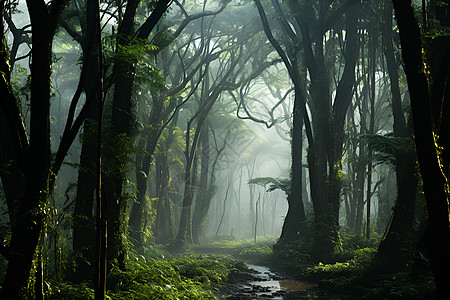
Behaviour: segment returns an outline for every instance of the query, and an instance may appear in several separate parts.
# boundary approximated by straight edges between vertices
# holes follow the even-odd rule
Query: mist
[[[450,262],[448,230],[448,102],[449,41],[447,1],[263,1],[259,0],[143,1],[25,1],[14,0],[1,2],[0,101],[0,261],[1,299],[307,299],[320,296],[325,299],[384,298],[396,291],[401,299],[447,299]]]

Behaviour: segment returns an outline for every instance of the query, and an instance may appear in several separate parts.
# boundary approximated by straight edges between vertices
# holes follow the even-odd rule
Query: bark
[[[174,247],[179,248],[193,243],[192,236],[192,220],[191,216],[194,197],[192,188],[195,181],[196,171],[197,150],[203,126],[212,108],[222,92],[233,89],[243,83],[236,83],[236,78],[242,69],[237,65],[241,60],[243,53],[242,45],[239,45],[238,49],[229,52],[230,57],[227,61],[224,67],[213,81],[213,86],[210,88],[209,79],[209,75],[202,80],[201,100],[199,104],[199,108],[192,118],[187,122],[185,158],[186,156],[185,175],[185,186],[184,195],[179,227]],[[192,124],[196,119],[196,125],[195,132],[191,142],[190,132]],[[209,62],[205,68],[206,75],[209,71]],[[258,74],[266,68],[258,69]]]
[[[114,66],[113,71],[115,81],[111,123],[113,133],[108,142],[107,147],[114,148],[121,153],[108,157],[113,160],[106,163],[110,169],[104,181],[104,186],[108,203],[108,229],[110,239],[108,249],[108,257],[111,259],[117,259],[120,267],[125,268],[127,254],[126,229],[126,211],[128,199],[125,190],[125,173],[124,168],[131,153],[128,153],[119,147],[116,143],[126,142],[128,144],[134,144],[134,126],[135,118],[134,105],[132,99],[132,94],[134,79],[130,74],[134,74],[135,69],[134,64],[121,60],[117,60]],[[126,38],[134,34],[133,30],[136,11],[139,1],[128,1],[123,20],[119,28],[117,41],[119,47],[129,44]],[[136,38],[146,39],[166,9],[168,0],[161,0],[138,33]],[[114,158],[120,157],[119,161]]]
[[[167,152],[157,156],[155,163],[156,176],[157,176],[156,184],[158,193],[157,194],[158,197],[156,207],[156,213],[155,228],[154,232],[155,236],[159,242],[163,243],[172,238],[173,233],[171,213],[170,200],[166,192],[168,187],[169,181],[169,173],[167,157]]]
[[[306,117],[305,100],[302,92],[301,81],[296,59],[297,51],[289,57],[281,47],[277,40],[274,37],[271,30],[264,10],[259,0],[255,0],[256,5],[263,25],[264,31],[270,42],[277,52],[288,70],[289,75],[294,85],[295,94],[292,125],[291,142],[291,154],[292,158],[291,175],[291,188],[288,197],[288,211],[285,219],[280,237],[280,242],[284,243],[294,240],[300,230],[301,224],[306,221],[306,217],[302,197],[302,152],[303,148],[302,137],[302,128],[303,118]],[[286,35],[290,36],[292,42],[299,40],[292,31],[286,21],[282,17],[280,22]],[[275,7],[278,13],[282,13],[278,1],[273,1]]]
[[[80,167],[78,171],[77,192],[75,200],[75,207],[73,217],[73,249],[76,261],[75,280],[83,281],[92,278],[93,272],[95,237],[94,233],[95,227],[95,223],[93,213],[95,182],[95,150],[94,152],[95,142],[92,136],[88,139],[87,135],[93,135],[96,125],[92,119],[87,119],[84,126],[85,139],[82,145],[80,159]]]
[[[450,149],[450,123],[449,119],[450,113],[450,103],[446,100],[450,99],[450,56],[447,54],[450,53],[450,38],[447,36],[437,36],[426,39],[426,62],[430,69],[431,73],[430,85],[433,120],[439,146],[445,150],[440,153],[441,163],[443,167],[443,172],[448,178],[449,174],[450,158],[450,152],[444,149]],[[450,23],[450,12],[448,8],[449,4],[449,0],[443,0],[438,7],[439,2],[433,1],[429,3],[429,14],[436,17],[439,22],[433,22],[433,28],[442,31],[446,31]]]
[[[138,246],[142,245],[144,241],[144,234],[145,228],[143,227],[144,221],[144,210],[149,205],[146,200],[147,186],[148,178],[153,161],[154,152],[155,152],[159,138],[159,134],[162,124],[162,120],[161,116],[163,111],[165,97],[164,93],[157,95],[157,92],[153,93],[154,99],[152,109],[147,124],[147,130],[142,137],[144,142],[146,139],[145,155],[141,158],[137,158],[136,177],[136,186],[137,190],[136,199],[133,203],[129,220],[130,236]]]
[[[255,204],[255,185],[248,185],[249,191],[249,214],[248,227],[252,229],[249,232],[251,237],[253,237],[255,233],[254,232],[254,227],[252,226],[255,222],[256,216],[254,202]],[[247,178],[253,178],[255,172],[256,158],[256,154],[251,161],[251,167],[250,164],[246,164],[247,174]]]
[[[383,184],[381,184],[378,194],[378,211],[376,225],[377,233],[386,232],[388,226],[391,219],[392,211],[392,203],[390,195],[392,194],[393,182],[392,183],[394,174],[392,169],[390,169],[387,175],[383,176]]]
[[[211,203],[212,195],[210,195],[210,183],[208,179],[209,178],[210,164],[210,149],[209,134],[209,130],[208,126],[204,126],[203,131],[201,137],[201,167],[200,174],[199,191],[192,219],[192,232],[193,240],[194,244],[199,245],[200,241],[202,227]]]
[[[302,196],[303,183],[302,178],[302,158],[303,144],[302,129],[303,118],[301,109],[303,103],[299,103],[303,100],[298,92],[302,93],[299,88],[296,88],[296,93],[294,101],[292,128],[291,154],[292,158],[291,173],[291,185],[290,192],[288,196],[288,210],[282,229],[280,237],[280,241],[286,241],[284,242],[295,240],[301,228],[302,223],[306,221],[306,218]]]
[[[133,81],[130,74],[133,74],[132,66],[119,59],[115,62],[113,70],[114,82],[114,96],[112,106],[111,131],[106,138],[105,143],[106,152],[105,159],[106,172],[103,180],[104,192],[103,197],[108,203],[107,220],[108,218],[108,226],[107,230],[110,234],[108,240],[108,260],[117,262],[120,268],[125,268],[127,252],[127,243],[125,239],[126,233],[126,216],[127,198],[124,192],[125,174],[124,168],[128,157],[132,154],[122,147],[122,143],[127,144],[131,143],[133,138],[131,136],[133,125],[133,108],[131,96]],[[134,0],[127,2],[126,9],[118,31],[117,48],[127,44],[126,37],[132,35],[133,31],[135,14],[139,1]]]
[[[436,288],[436,299],[450,299],[450,292],[448,285],[450,278],[450,256],[449,216],[448,198],[446,193],[447,181],[440,167],[433,131],[433,125],[431,113],[429,89],[422,56],[421,34],[414,13],[411,1],[402,1],[394,0],[393,4],[399,30],[405,71],[407,78],[411,104],[415,142],[420,172],[422,176],[423,186],[428,213],[428,226],[425,239],[430,257],[430,265],[434,275]]]
[[[397,182],[397,197],[393,212],[392,221],[387,229],[387,233],[385,237],[381,242],[378,249],[379,258],[388,266],[387,271],[394,271],[403,267],[408,262],[410,255],[406,250],[412,246],[407,244],[412,237],[415,218],[414,217],[417,185],[418,181],[415,167],[416,157],[412,154],[397,158],[395,167]],[[401,99],[398,81],[398,70],[393,51],[392,24],[392,3],[385,1],[384,16],[385,23],[383,28],[384,48],[384,52],[386,59],[391,86],[392,102],[392,109],[394,121],[394,136],[399,137],[408,137],[406,123],[401,103]]]
[[[74,122],[74,112],[85,77],[87,62],[83,66],[78,88],[72,101],[66,126],[52,167],[50,171],[50,74],[52,42],[56,26],[64,1],[53,1],[49,6],[43,1],[28,1],[27,5],[31,20],[33,52],[31,70],[31,96],[30,141],[29,146],[18,104],[9,100],[15,100],[8,86],[9,78],[3,77],[2,84],[5,84],[6,89],[11,97],[2,98],[1,109],[8,113],[6,119],[8,123],[9,133],[14,140],[9,149],[14,149],[17,157],[16,161],[24,179],[24,200],[17,209],[20,216],[16,221],[17,226],[12,233],[8,266],[1,294],[2,298],[15,299],[22,296],[27,283],[40,234],[43,220],[43,210],[48,200],[48,196],[53,190],[55,179],[63,160],[79,129],[84,120],[89,107],[88,101],[83,107]],[[1,66],[5,66],[7,58],[2,55]],[[4,33],[3,27],[0,32]],[[9,75],[9,71],[4,73]]]
[[[96,145],[97,135],[99,104],[102,99],[97,98],[102,96],[98,94],[99,77],[100,75],[98,40],[100,35],[97,33],[96,16],[95,3],[89,1],[87,5],[86,34],[86,38],[83,42],[84,60],[87,65],[86,78],[84,89],[87,101],[92,104],[87,114],[83,130],[83,140],[80,158],[80,167],[78,171],[78,175],[77,194],[75,200],[75,208],[73,218],[73,249],[77,267],[75,271],[75,280],[82,281],[91,279],[93,275],[93,269],[95,258],[95,223],[93,214],[94,198],[94,192],[96,188]]]
[[[348,176],[352,184],[351,185],[352,189],[347,192],[348,196],[348,201],[349,211],[346,217],[346,224],[350,229],[354,231],[355,229],[356,214],[357,200],[354,194],[355,191],[356,175],[357,166],[354,162],[348,165]],[[347,145],[348,153],[352,153],[355,160],[357,156],[356,152],[358,147],[357,144],[357,135],[355,121],[355,117],[353,113],[355,106],[350,105],[349,109],[349,113],[347,113],[348,124],[350,124],[349,131],[349,138],[347,141]],[[359,94],[355,93],[356,99]]]
[[[11,237],[9,260],[0,297],[7,299],[19,299],[27,285],[33,259],[40,235],[43,216],[41,209],[48,199],[50,172],[50,119],[49,115],[50,103],[51,46],[56,24],[56,19],[61,9],[62,1],[53,2],[49,13],[45,1],[27,1],[32,27],[32,34],[33,50],[31,76],[31,93],[30,142],[29,151],[25,157],[25,162],[23,171],[25,179],[24,201],[22,203],[16,225],[16,229]],[[5,111],[15,115],[16,111]],[[6,79],[3,75],[2,84],[4,84]],[[20,114],[13,117],[20,118]],[[13,130],[18,128],[9,126]],[[6,57],[2,57],[3,63]]]
[[[342,163],[341,159],[343,146],[345,140],[344,129],[345,116],[352,99],[356,62],[358,55],[358,42],[357,33],[358,13],[359,5],[354,5],[349,8],[349,12],[346,16],[346,40],[344,53],[345,61],[344,71],[337,87],[334,103],[331,108],[329,85],[329,81],[326,74],[322,46],[316,47],[314,56],[311,49],[305,52],[306,60],[315,59],[308,67],[311,76],[311,94],[314,104],[312,108],[317,117],[314,122],[316,151],[317,151],[316,163],[318,170],[318,179],[319,185],[324,187],[316,194],[315,217],[316,232],[313,246],[313,250],[318,259],[326,258],[332,253],[339,249],[339,216],[340,194],[342,187],[340,175],[342,171]],[[304,43],[310,42],[308,26],[303,24],[302,29]]]
[[[363,141],[359,143],[359,150],[358,157],[355,168],[356,168],[356,180],[354,184],[353,193],[354,200],[356,203],[356,210],[354,232],[359,235],[362,235],[363,231],[364,193],[364,185],[366,173],[366,143]],[[367,134],[367,128],[366,113],[368,110],[367,98],[368,88],[363,88],[361,97],[357,97],[357,101],[359,105],[359,109],[362,113],[360,124],[360,128],[359,135],[362,136]],[[364,87],[368,86],[367,82],[364,82]],[[362,53],[365,50],[361,49]]]
[[[147,138],[146,147],[146,154],[142,159],[142,164],[138,166],[136,171],[137,187],[137,198],[133,205],[129,221],[131,237],[140,245],[144,242],[144,235],[143,220],[146,203],[145,199],[147,188],[147,180],[152,162],[152,157],[161,133],[162,126],[161,122],[163,118],[161,116],[164,104],[163,97],[154,102],[151,115],[149,119],[149,127],[151,132],[144,138]],[[151,15],[137,31],[136,37],[140,39],[147,39],[154,28],[157,22],[162,16],[170,4],[169,0],[160,0]],[[221,6],[216,12],[203,12],[189,16],[183,20],[176,32],[172,35],[168,35],[170,39],[157,42],[159,47],[156,53],[167,47],[184,29],[191,21],[207,16],[215,15],[221,12],[226,6]],[[120,81],[122,86],[120,89],[123,94],[121,97],[131,98],[132,84],[133,78],[121,78]],[[130,73],[134,72],[134,66],[127,65],[126,67]],[[186,80],[175,89],[180,88],[186,85],[189,80]],[[133,111],[126,111],[127,115]],[[169,93],[176,93],[174,90]]]
[[[375,113],[376,81],[375,77],[376,71],[376,59],[377,33],[376,27],[372,27],[372,35],[370,39],[369,57],[370,57],[369,63],[370,81],[370,119],[369,134],[372,135],[375,133]],[[371,208],[372,204],[371,200],[372,192],[372,166],[373,168],[372,159],[373,150],[369,148],[368,155],[368,163],[367,170],[368,176],[367,180],[366,207],[366,226],[365,235],[366,239],[370,239],[371,221]]]
[[[171,123],[170,129],[164,146],[166,151],[160,155],[156,165],[157,175],[159,178],[158,198],[159,198],[157,205],[156,217],[155,236],[161,241],[166,241],[173,238],[174,231],[173,224],[173,215],[171,203],[171,198],[169,195],[169,170],[168,157],[167,153],[175,138],[175,129],[177,125],[179,114],[178,109],[174,114]]]
[[[17,153],[10,147],[14,142],[9,125],[6,121],[5,114],[0,106],[0,134],[2,137],[0,140],[0,176],[5,197],[8,209],[9,222],[12,232],[14,232],[20,215],[20,207],[21,207],[24,195],[25,183],[25,179],[21,169],[18,165],[10,162],[17,161],[16,155]]]
[[[186,161],[184,183],[184,192],[182,209],[180,217],[180,223],[176,239],[176,243],[175,247],[184,247],[182,246],[193,244],[192,233],[192,217],[191,219],[193,200],[194,202],[193,187],[195,180],[197,165],[196,166],[197,158],[197,149],[202,129],[203,124],[212,106],[211,102],[215,102],[215,99],[208,103],[204,103],[200,106],[205,107],[205,110],[201,109],[198,112],[202,111],[197,122],[192,144],[190,140],[190,135],[191,123],[194,119],[195,116],[189,120],[186,133],[186,146],[185,153]]]

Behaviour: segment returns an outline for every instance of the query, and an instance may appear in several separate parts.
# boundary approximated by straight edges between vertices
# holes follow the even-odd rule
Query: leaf
[[[374,156],[374,159],[381,163],[388,163],[396,165],[397,160],[402,159],[413,156],[415,152],[414,149],[412,140],[409,138],[398,137],[394,137],[389,135],[364,135],[359,137],[359,140],[367,142],[369,147],[379,155]]]
[[[290,192],[290,180],[286,178],[261,177],[249,179],[248,184],[255,184],[263,186],[265,189],[268,184],[270,184],[269,188],[265,191],[269,192],[273,191],[277,189],[281,189],[283,191],[287,194]]]

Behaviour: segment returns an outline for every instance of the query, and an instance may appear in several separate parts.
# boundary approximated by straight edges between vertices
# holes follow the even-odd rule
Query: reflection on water
[[[252,287],[254,293],[259,296],[270,295],[270,299],[276,299],[280,300],[287,299],[293,299],[295,298],[288,297],[288,292],[300,292],[301,294],[296,294],[295,299],[310,299],[316,298],[315,290],[318,288],[317,284],[290,279],[283,279],[271,271],[268,267],[256,265],[247,265],[258,273],[255,274],[257,280],[247,283]]]
[[[285,290],[309,290],[318,288],[318,285],[313,283],[300,281],[296,280],[287,279],[283,279],[278,281],[279,283],[280,289]]]
[[[356,299],[350,297],[330,294],[320,291],[317,284],[309,282],[283,278],[275,273],[271,272],[268,267],[257,265],[248,265],[249,268],[255,271],[252,275],[255,279],[254,281],[244,283],[237,285],[235,289],[231,290],[232,294],[227,296],[225,299],[241,300],[255,299],[278,300],[315,300],[322,299],[331,300]]]

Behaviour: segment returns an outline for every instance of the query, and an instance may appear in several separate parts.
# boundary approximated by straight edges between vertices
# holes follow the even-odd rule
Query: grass
[[[276,243],[276,239],[271,237],[259,237],[256,243],[251,239],[230,240],[226,240],[214,241],[205,246],[200,247],[196,248],[201,251],[213,252],[218,253],[227,254],[239,260],[243,260],[250,263],[257,264],[266,264],[271,258],[273,253],[272,246]]]

